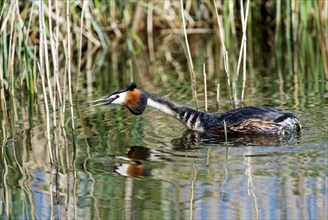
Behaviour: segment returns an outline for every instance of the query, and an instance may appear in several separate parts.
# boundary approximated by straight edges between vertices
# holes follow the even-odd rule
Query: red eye
[[[116,95],[116,98],[119,98],[119,95]]]

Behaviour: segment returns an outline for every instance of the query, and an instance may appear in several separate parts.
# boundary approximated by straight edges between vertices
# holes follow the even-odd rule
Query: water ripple
[[[158,142],[165,142],[170,141],[173,139],[175,139],[181,137],[185,131],[185,128],[181,126],[181,127],[168,126],[167,124],[162,124],[156,127],[153,127],[145,129],[145,138],[151,142],[155,143]]]

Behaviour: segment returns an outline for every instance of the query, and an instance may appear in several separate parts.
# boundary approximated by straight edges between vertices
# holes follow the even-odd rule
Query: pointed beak
[[[101,98],[93,101],[90,103],[93,103],[93,106],[98,106],[110,104],[117,98],[115,97],[103,97],[105,98]]]

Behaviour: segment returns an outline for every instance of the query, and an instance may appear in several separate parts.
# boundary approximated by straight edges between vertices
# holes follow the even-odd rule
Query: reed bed
[[[82,1],[78,2],[46,1],[41,0],[28,2],[10,1],[1,1],[0,24],[0,41],[1,51],[0,60],[1,106],[3,110],[7,108],[9,100],[14,100],[18,93],[25,98],[30,97],[34,101],[36,96],[44,101],[47,126],[47,139],[51,140],[53,136],[50,131],[59,124],[61,128],[66,127],[67,120],[74,131],[74,100],[81,88],[80,81],[86,78],[89,86],[101,76],[97,73],[101,67],[91,67],[90,57],[98,51],[98,66],[105,62],[103,53],[111,53],[110,61],[113,66],[113,77],[119,80],[144,78],[157,84],[170,80],[165,74],[155,74],[166,69],[162,63],[171,64],[178,80],[182,82],[191,82],[197,109],[199,107],[196,82],[202,77],[202,65],[194,65],[192,51],[195,43],[191,40],[195,34],[214,35],[218,41],[213,42],[214,47],[204,50],[208,55],[202,61],[208,68],[207,78],[210,88],[221,84],[222,96],[227,91],[230,102],[233,108],[244,101],[246,94],[246,76],[248,75],[250,87],[258,82],[253,70],[255,66],[268,61],[256,59],[261,53],[255,45],[263,35],[266,39],[266,44],[280,48],[287,47],[287,54],[295,59],[287,63],[288,75],[296,75],[299,68],[305,69],[309,67],[303,63],[297,65],[299,56],[304,57],[314,52],[308,35],[302,34],[305,29],[318,34],[323,68],[328,79],[327,44],[327,2],[322,0],[305,2],[293,0],[285,1],[268,0],[263,2],[242,1],[206,1],[198,2],[189,0],[156,2],[130,1],[126,4],[121,1]],[[154,48],[159,39],[172,39],[184,36],[185,41],[186,60],[189,64],[190,77],[185,77],[184,70],[186,66],[181,66],[182,59],[175,57],[174,50],[168,45],[164,56]],[[131,57],[142,52],[148,50],[147,59],[152,67],[144,76],[134,76],[140,66],[146,65]],[[118,73],[119,61],[116,48],[124,49],[125,46],[128,52],[129,74]],[[304,45],[307,49],[298,54],[295,45]],[[309,56],[311,68],[314,69],[314,56]],[[69,106],[70,118],[65,117],[67,102]],[[226,83],[221,83],[224,76],[221,71],[225,72]],[[265,32],[260,28],[261,24],[266,26]],[[49,153],[55,151],[49,144],[50,149]],[[299,77],[291,77],[298,81]],[[219,56],[214,52],[219,50]],[[88,71],[82,71],[86,66]],[[280,76],[282,84],[284,77]],[[90,96],[92,90],[88,89]]]
[[[91,75],[81,71],[87,64],[88,60],[85,55],[101,50],[107,50],[113,54],[111,61],[115,66],[119,66],[114,50],[118,47],[126,47],[131,54],[141,53],[147,45],[148,56],[151,63],[155,63],[160,59],[172,64],[177,73],[180,80],[188,80],[180,71],[186,67],[181,67],[176,57],[172,57],[172,51],[167,51],[164,57],[158,54],[154,46],[155,42],[154,35],[159,34],[164,38],[184,35],[186,44],[186,56],[191,72],[189,80],[191,81],[197,108],[198,108],[196,81],[201,77],[201,65],[194,66],[191,50],[189,46],[188,37],[195,33],[217,35],[218,42],[213,43],[222,51],[221,58],[206,57],[205,62],[216,66],[209,66],[208,80],[214,79],[216,85],[222,77],[218,73],[224,70],[226,74],[226,87],[229,95],[229,99],[234,106],[245,99],[246,76],[250,73],[250,82],[256,82],[255,76],[252,70],[254,66],[259,64],[256,58],[260,53],[253,45],[260,39],[254,35],[262,24],[266,25],[273,34],[264,32],[262,36],[266,36],[268,43],[280,47],[287,47],[287,54],[298,53],[294,45],[301,44],[309,45],[309,39],[305,39],[302,31],[306,29],[318,34],[324,70],[328,78],[327,51],[327,2],[322,0],[305,2],[292,0],[286,1],[277,1],[269,0],[262,2],[238,1],[207,1],[197,2],[188,0],[179,2],[175,1],[153,2],[131,1],[126,4],[120,1],[110,1],[106,2],[96,1],[67,2],[35,1],[28,2],[10,1],[1,1],[0,23],[1,69],[1,105],[4,110],[9,99],[14,99],[19,91],[25,98],[27,93],[33,98],[42,90],[47,90],[43,95],[43,100],[49,99],[51,109],[45,110],[53,112],[51,126],[57,127],[57,113],[55,109],[60,108],[59,120],[61,127],[65,126],[66,101],[68,101],[71,118],[69,123],[74,130],[74,97],[81,88],[79,84],[82,78],[90,80],[97,80],[97,74]],[[161,76],[158,80],[156,75],[150,72],[148,76],[156,82],[167,81],[167,76]],[[291,74],[296,74],[297,66],[287,63]],[[136,66],[138,61],[133,60],[130,71]],[[242,79],[239,81],[239,74],[242,69]],[[259,15],[260,11],[264,11],[264,15]],[[122,79],[117,71],[117,78]],[[301,68],[307,68],[303,63]],[[295,55],[298,56],[306,56],[305,54]],[[134,76],[132,71],[129,76]],[[100,64],[105,61],[101,59]],[[214,69],[217,74],[213,74]]]

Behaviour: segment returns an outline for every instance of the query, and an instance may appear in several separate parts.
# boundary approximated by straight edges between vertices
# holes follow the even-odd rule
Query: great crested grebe
[[[106,97],[93,101],[95,107],[96,106],[111,104],[118,104],[126,106],[132,114],[138,115],[142,114],[147,106],[152,107],[177,119],[185,125],[188,129],[203,132],[219,134],[224,134],[225,130],[229,134],[273,134],[277,135],[290,134],[301,130],[301,125],[296,116],[290,113],[285,113],[270,107],[259,106],[239,108],[225,113],[212,113],[199,111],[182,105],[177,104],[169,100],[161,98],[142,90],[138,89],[136,83],[132,82],[129,86],[113,93]]]

